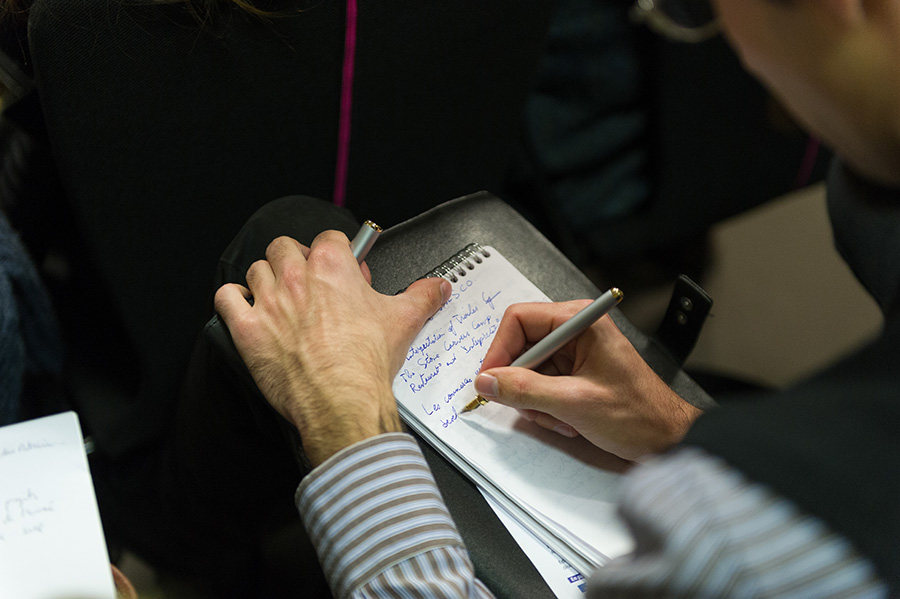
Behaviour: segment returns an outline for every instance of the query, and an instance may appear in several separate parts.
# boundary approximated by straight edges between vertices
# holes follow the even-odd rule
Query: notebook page
[[[430,320],[413,342],[393,385],[393,390],[405,419],[415,428],[424,428],[513,498],[561,527],[563,535],[578,536],[608,559],[623,554],[632,548],[632,539],[616,514],[615,495],[619,475],[606,469],[621,464],[618,460],[581,438],[569,439],[522,419],[515,410],[491,403],[463,416],[459,412],[475,395],[473,382],[506,308],[513,303],[551,301],[493,248],[487,247],[487,256],[452,282],[453,292],[449,300]]]
[[[452,447],[445,444],[418,420],[409,417],[401,404],[399,408],[401,416],[419,435],[435,448],[452,464],[477,485],[483,494],[491,497],[494,502],[490,505],[494,511],[502,510],[509,518],[513,519],[522,527],[528,530],[580,572],[591,572],[605,562],[607,558],[592,547],[585,547],[583,541],[564,531],[519,499],[511,496],[508,491],[498,486],[478,468],[454,451]]]
[[[483,492],[484,497],[515,540],[523,550],[555,596],[559,599],[584,599],[587,585],[587,579],[564,560],[549,549],[527,529],[523,527],[514,519],[509,516],[504,508],[489,495]]]
[[[0,428],[0,596],[21,599],[44,599],[64,597],[90,597],[94,599],[114,599],[115,593],[109,561],[77,416],[72,411]]]

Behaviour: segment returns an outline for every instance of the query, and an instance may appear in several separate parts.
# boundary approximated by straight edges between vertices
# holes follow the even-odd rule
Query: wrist
[[[670,425],[666,441],[655,453],[661,453],[680,443],[686,435],[688,431],[699,416],[703,414],[703,411],[676,395],[677,401],[674,402],[672,416],[669,422]]]
[[[390,390],[382,390],[376,393],[347,390],[295,406],[291,420],[299,431],[304,450],[312,466],[317,466],[342,449],[367,439],[387,433],[403,432],[403,428],[396,406],[396,402]]]

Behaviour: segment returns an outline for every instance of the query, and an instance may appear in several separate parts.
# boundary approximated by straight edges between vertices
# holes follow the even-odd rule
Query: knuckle
[[[268,268],[268,263],[264,260],[258,260],[251,264],[246,273],[245,278],[248,284],[255,280],[257,280],[261,274],[262,269]]]
[[[279,259],[294,248],[300,245],[298,241],[286,236],[280,236],[271,241],[266,250],[266,259],[270,261]]]
[[[349,241],[347,236],[343,232],[335,230],[326,230],[319,234],[319,238],[323,241],[327,243],[334,243],[347,244]]]
[[[507,307],[504,314],[504,319],[508,318],[512,320],[517,318],[520,315],[526,312],[527,308],[527,304],[518,303],[514,303]]]
[[[232,284],[226,284],[217,289],[214,295],[213,302],[215,311],[219,313],[226,311],[230,304],[229,296],[234,285]]]
[[[319,258],[326,257],[330,258],[338,255],[342,252],[346,252],[349,247],[349,241],[346,235],[340,231],[332,230],[326,230],[317,235],[312,245],[313,250],[310,257],[318,257]]]
[[[277,254],[283,252],[296,242],[292,239],[286,236],[279,236],[272,240],[269,244],[266,251],[268,256],[271,252]]]
[[[280,276],[282,284],[288,289],[296,291],[303,289],[305,282],[304,270],[293,266],[287,266],[282,271]]]
[[[338,231],[326,231],[317,236],[308,257],[311,267],[320,268],[327,272],[331,271],[336,268],[346,260],[346,254],[348,254],[349,243],[346,236],[342,233]]]
[[[227,296],[228,292],[227,289],[233,285],[231,284],[225,284],[217,289],[214,295],[214,305],[216,309],[223,305],[226,301]]]

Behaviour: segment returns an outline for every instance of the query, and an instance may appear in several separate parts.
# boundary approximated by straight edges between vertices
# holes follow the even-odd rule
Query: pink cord
[[[815,166],[818,155],[820,145],[818,140],[810,135],[807,143],[803,159],[800,167],[797,173],[794,184],[794,189],[799,189],[808,185],[812,176],[813,170]]]
[[[337,206],[344,206],[346,194],[350,141],[352,109],[352,95],[355,64],[357,21],[357,0],[347,0],[347,8],[344,55],[340,108],[340,115],[333,201]]]

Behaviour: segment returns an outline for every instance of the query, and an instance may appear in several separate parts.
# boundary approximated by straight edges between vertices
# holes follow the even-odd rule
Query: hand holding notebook
[[[216,294],[216,309],[227,323],[239,351],[267,401],[299,430],[309,463],[317,465],[347,445],[381,433],[401,430],[389,384],[410,342],[426,320],[442,303],[442,288],[450,286],[437,280],[419,281],[400,296],[385,296],[373,290],[350,250],[345,235],[332,231],[319,235],[308,249],[288,237],[274,240],[267,251],[268,260],[255,262],[247,273],[248,289],[234,284],[223,286]],[[252,294],[253,304],[246,300]]]

